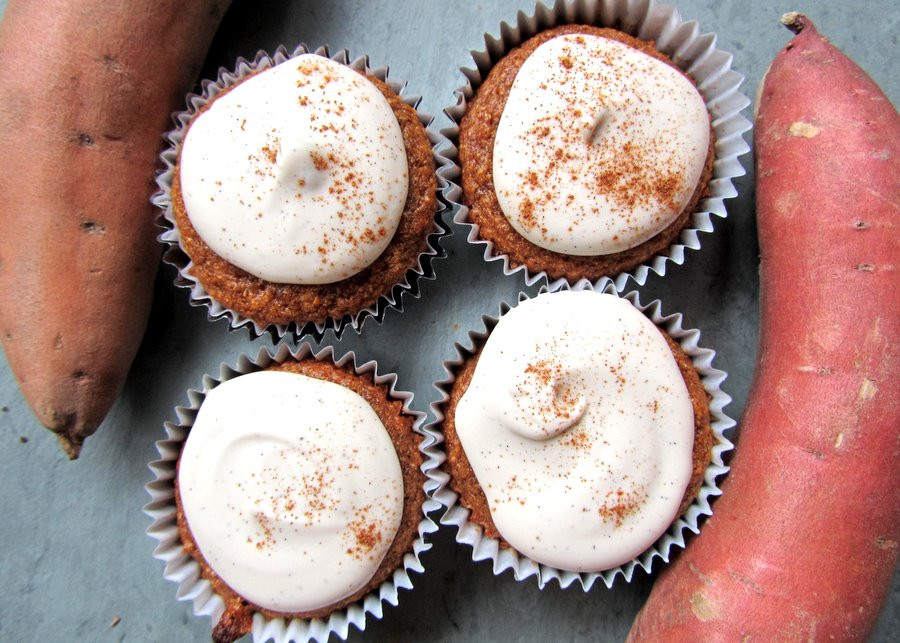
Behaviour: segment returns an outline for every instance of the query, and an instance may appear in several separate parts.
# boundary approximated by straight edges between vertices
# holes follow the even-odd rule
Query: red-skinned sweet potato
[[[25,396],[40,421],[56,433],[68,456],[76,458],[85,438],[96,430],[120,391],[142,337],[148,316],[159,255],[154,210],[149,203],[158,154],[171,112],[179,106],[199,70],[213,34],[228,4],[227,0],[176,1],[48,0],[9,0],[0,27],[0,154],[5,160],[0,183],[0,333],[7,358]]]
[[[777,56],[764,79],[759,98],[755,138],[757,169],[757,215],[760,247],[761,333],[757,370],[743,417],[732,467],[710,519],[678,559],[662,572],[628,636],[631,641],[726,641],[862,640],[875,623],[896,565],[900,533],[900,287],[896,273],[900,255],[900,118],[890,102],[864,72],[819,34],[805,16],[789,14],[782,20],[798,34]]]

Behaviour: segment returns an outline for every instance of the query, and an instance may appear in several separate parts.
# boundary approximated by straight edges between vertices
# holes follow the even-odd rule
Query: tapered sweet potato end
[[[39,404],[31,403],[35,413],[42,425],[56,434],[61,447],[71,461],[78,458],[85,440],[96,431],[112,404],[104,401],[100,404],[92,404],[88,409],[77,409],[78,397],[73,397],[63,409],[59,405]]]
[[[8,363],[24,397],[39,422],[45,427],[56,434],[63,449],[70,459],[77,459],[86,438],[95,433],[112,407],[123,387],[135,349],[107,343],[97,347],[83,337],[80,343],[56,333],[60,348],[52,350],[43,360],[34,356],[42,354],[41,347],[47,343],[47,327],[52,338],[54,332],[52,327],[35,325],[18,325],[14,331],[7,334],[3,343]],[[61,346],[71,346],[73,350],[64,350]]]
[[[815,31],[815,27],[811,20],[804,14],[797,12],[789,12],[782,15],[780,20],[782,24],[796,34],[798,34],[805,29],[810,28]]]
[[[63,371],[66,375],[48,375],[44,373],[36,374],[34,364],[29,363],[26,371],[13,371],[20,376],[20,386],[25,398],[40,423],[55,434],[66,455],[72,460],[77,459],[87,437],[95,433],[114,403],[125,379],[125,374],[106,374],[93,376],[78,370],[71,372],[67,369]]]
[[[60,433],[56,435],[63,450],[71,461],[77,459],[80,453],[83,443],[84,442],[77,442],[65,434]]]

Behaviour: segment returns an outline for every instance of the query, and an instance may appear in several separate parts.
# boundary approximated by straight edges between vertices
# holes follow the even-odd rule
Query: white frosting
[[[655,325],[623,298],[585,291],[548,294],[524,301],[501,318],[483,347],[472,381],[456,408],[456,428],[464,451],[485,494],[493,520],[502,537],[517,550],[539,562],[571,571],[599,571],[623,564],[646,550],[673,523],[692,473],[693,413],[689,394],[671,350]]]
[[[672,67],[627,45],[595,35],[564,35],[543,43],[527,58],[517,74],[497,128],[493,156],[493,178],[499,205],[513,227],[529,241],[546,249],[572,255],[605,255],[632,248],[655,235],[676,219],[691,199],[704,168],[709,146],[709,118],[702,98],[690,81]]]
[[[357,72],[328,59],[308,53],[250,77],[216,99],[191,124],[184,141],[179,162],[181,186],[186,211],[196,231],[215,253],[253,275],[277,283],[320,284],[343,280],[364,269],[378,257],[393,237],[405,204],[408,187],[407,157],[401,129],[389,104],[375,85]]]
[[[403,483],[398,457],[386,430],[370,405],[361,396],[339,385],[293,373],[260,371],[227,381],[208,392],[184,446],[179,465],[179,488],[186,521],[201,553],[215,572],[236,592],[257,605],[280,612],[303,612],[330,605],[367,585],[378,568],[399,527],[403,506]]]

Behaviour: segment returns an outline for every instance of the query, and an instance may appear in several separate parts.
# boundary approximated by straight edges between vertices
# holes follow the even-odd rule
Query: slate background
[[[68,462],[52,437],[34,419],[17,389],[5,358],[0,359],[0,579],[0,641],[207,641],[210,624],[190,613],[190,604],[175,601],[175,586],[162,578],[162,564],[151,557],[154,543],[144,532],[150,522],[140,509],[149,500],[143,486],[151,477],[145,464],[156,457],[154,441],[163,437],[162,422],[174,418],[173,407],[186,402],[186,388],[199,386],[202,374],[217,372],[220,362],[234,363],[242,351],[255,353],[266,338],[252,342],[246,332],[229,333],[224,322],[208,323],[204,310],[188,306],[188,293],[172,286],[173,270],[161,268],[150,325],[122,395],[98,433],[86,445],[78,462]],[[469,50],[483,48],[483,32],[498,33],[500,20],[514,20],[517,9],[532,10],[530,2],[336,1],[295,0],[290,2],[235,0],[212,46],[202,75],[213,76],[220,65],[233,66],[236,56],[252,57],[258,49],[302,43],[369,54],[373,65],[389,64],[392,77],[409,80],[409,92],[423,95],[422,109],[437,116],[433,127],[444,128],[449,121],[440,113],[463,78],[457,68],[469,64]],[[383,621],[370,620],[364,633],[352,631],[350,640],[412,640],[459,641],[622,640],[650,588],[652,579],[640,571],[630,585],[617,582],[611,591],[599,584],[589,593],[552,585],[540,592],[533,579],[517,584],[509,573],[494,578],[488,564],[472,564],[470,550],[456,546],[450,529],[443,529],[423,559],[427,570],[396,608],[387,605]],[[717,221],[715,234],[702,236],[703,250],[689,253],[684,266],[670,266],[666,278],[650,277],[641,300],[662,299],[665,311],[683,311],[686,326],[702,329],[702,345],[717,349],[716,365],[730,373],[724,387],[735,399],[727,411],[738,419],[751,382],[758,334],[758,247],[755,233],[752,160],[748,154],[742,160],[749,173],[735,183],[741,196],[727,202],[729,219]],[[512,299],[524,285],[520,276],[503,277],[497,264],[484,264],[480,251],[467,246],[462,230],[443,242],[450,256],[435,263],[437,280],[423,283],[421,298],[405,298],[403,314],[389,311],[383,324],[365,323],[361,335],[348,333],[339,341],[329,334],[324,341],[378,360],[382,369],[398,372],[400,388],[415,391],[415,406],[422,411],[438,396],[430,384],[442,376],[441,361],[452,356],[452,344],[504,299]],[[899,93],[897,38],[900,14],[890,0],[863,2],[684,0],[677,3],[683,16],[718,34],[718,48],[734,53],[733,67],[747,77],[742,91],[752,99],[765,67],[791,36],[777,21],[786,10],[808,12],[820,29],[868,71],[897,105]],[[871,640],[894,641],[900,628],[900,590],[895,573],[894,588]]]

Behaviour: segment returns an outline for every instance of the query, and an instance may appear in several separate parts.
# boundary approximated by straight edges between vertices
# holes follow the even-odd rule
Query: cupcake
[[[435,495],[448,509],[442,521],[459,527],[458,540],[474,546],[476,558],[493,557],[496,572],[512,566],[518,579],[535,573],[542,584],[555,577],[565,586],[578,579],[586,589],[601,575],[609,586],[619,572],[630,580],[635,565],[649,569],[655,555],[667,559],[672,544],[683,545],[683,528],[696,531],[698,516],[710,513],[707,498],[718,493],[715,478],[726,471],[720,453],[731,446],[721,432],[734,424],[720,410],[730,399],[717,388],[724,374],[708,367],[712,354],[696,347],[696,332],[684,332],[677,321],[668,332],[659,326],[668,320],[650,310],[649,316],[630,300],[616,296],[610,284],[607,293],[596,292],[583,282],[579,290],[540,294],[508,311],[451,366],[453,375],[439,386],[447,396],[437,409],[446,444],[449,486]]]
[[[281,640],[336,632],[345,637],[350,623],[363,627],[366,611],[381,615],[380,599],[396,604],[396,588],[410,586],[407,571],[422,571],[417,557],[426,547],[422,537],[435,526],[423,514],[426,478],[433,467],[433,454],[421,442],[421,415],[408,410],[410,395],[393,391],[393,376],[376,376],[374,363],[355,368],[352,353],[335,362],[329,350],[314,356],[306,344],[293,356],[284,348],[273,358],[264,350],[255,364],[243,358],[236,371],[223,371],[222,383],[210,385],[179,426],[167,426],[171,440],[159,444],[163,460],[153,464],[159,479],[147,487],[155,499],[146,509],[156,518],[150,533],[162,541],[156,555],[168,561],[167,575],[182,582],[179,594],[202,597],[204,606],[212,602],[213,640],[230,642],[249,632]],[[160,476],[174,465],[175,477]]]
[[[165,208],[171,229],[162,239],[178,248],[169,257],[180,270],[181,279],[193,287],[193,301],[208,300],[212,317],[230,317],[233,326],[252,325],[257,334],[268,328],[281,336],[288,327],[321,333],[330,325],[340,331],[348,321],[357,327],[362,318],[399,302],[399,291],[410,290],[417,277],[427,273],[439,229],[435,162],[425,125],[429,121],[414,110],[417,99],[400,98],[398,85],[386,83],[386,70],[370,71],[363,57],[348,65],[345,51],[332,60],[324,50],[312,55],[299,48],[291,58],[279,51],[273,59],[261,53],[253,64],[239,63],[236,75],[222,73],[218,82],[205,85],[203,96],[191,98],[191,109],[177,117],[182,126],[168,136],[174,148],[163,156],[172,169],[159,178],[163,193],[156,202]]]
[[[457,105],[446,111],[459,126],[447,133],[457,141],[462,186],[455,221],[472,226],[469,240],[485,244],[486,259],[503,259],[509,272],[524,270],[529,283],[545,275],[554,289],[563,283],[611,277],[621,289],[629,273],[642,284],[649,266],[662,275],[666,258],[681,262],[684,246],[699,247],[695,230],[710,230],[709,212],[725,215],[722,197],[732,196],[728,179],[743,172],[735,163],[716,163],[748,151],[738,135],[750,126],[738,113],[748,101],[730,99],[741,78],[728,70],[731,58],[701,47],[704,38],[682,27],[673,8],[651,3],[645,15],[635,18],[624,1],[601,8],[586,2],[570,9],[537,7],[535,18],[520,17],[516,28],[503,24],[499,42],[486,37],[487,53],[475,54],[477,70],[466,70],[468,84],[457,93]]]

